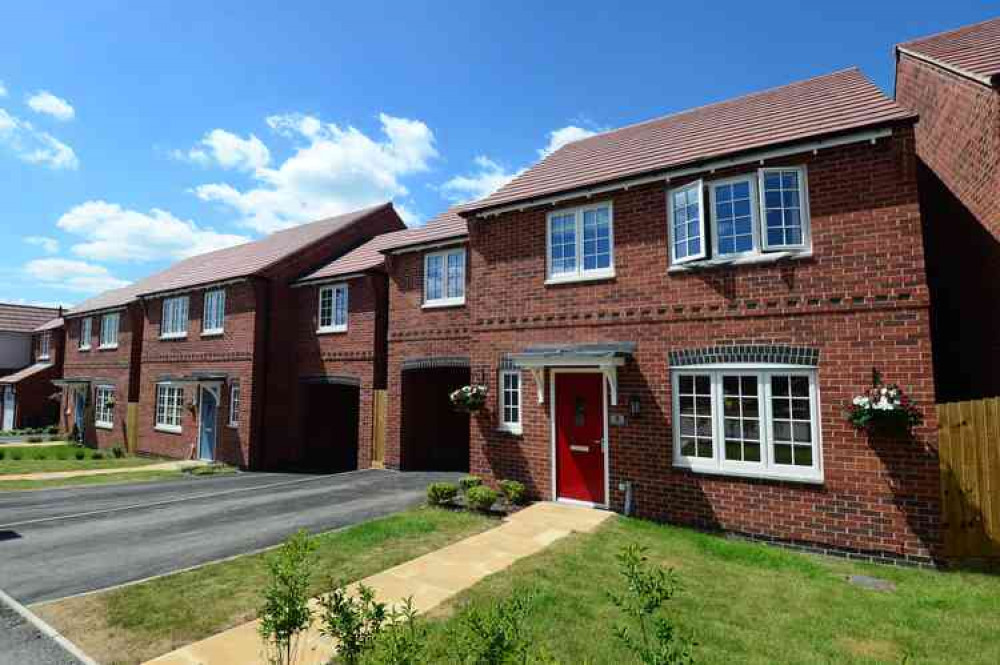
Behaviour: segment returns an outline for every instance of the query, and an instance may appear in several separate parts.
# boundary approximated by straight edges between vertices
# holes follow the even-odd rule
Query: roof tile
[[[7,332],[30,333],[43,324],[48,322],[60,313],[58,308],[52,308],[0,303],[0,332]]]
[[[982,79],[991,79],[1000,75],[1000,17],[976,24],[914,40],[898,45],[899,49],[917,54],[940,62]]]

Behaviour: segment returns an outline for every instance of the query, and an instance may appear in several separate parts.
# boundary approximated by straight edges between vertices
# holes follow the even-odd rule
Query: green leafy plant
[[[265,653],[269,663],[276,665],[291,665],[297,661],[299,638],[312,622],[312,614],[308,604],[309,598],[308,591],[314,563],[315,541],[302,529],[284,542],[275,554],[267,559],[268,581],[264,591],[264,602],[259,611],[260,622],[258,632],[264,644]]]
[[[78,449],[74,452],[74,456],[76,460],[80,460],[81,461],[85,459],[86,455],[86,451],[82,449]]]
[[[93,460],[103,460],[105,456],[103,452],[99,450],[96,450],[92,453],[91,458]]]
[[[0,450],[0,460],[2,460],[4,459],[6,455],[6,451],[4,450]]]
[[[23,455],[22,451],[18,450],[14,450],[11,454],[11,459],[15,461],[19,461],[23,459]]]
[[[499,484],[500,489],[508,503],[512,505],[521,505],[525,502],[526,496],[526,489],[523,483],[512,480],[502,480]]]
[[[621,624],[615,627],[615,635],[635,656],[643,665],[687,665],[694,662],[692,654],[693,643],[678,636],[674,625],[665,614],[665,606],[680,589],[679,582],[673,570],[650,566],[644,548],[633,544],[625,547],[617,556],[621,575],[624,579],[626,588],[623,593],[609,593],[611,600],[634,625]]]
[[[471,665],[502,665],[525,664],[529,662],[529,651],[531,644],[526,628],[526,621],[534,602],[534,595],[524,590],[516,590],[509,598],[495,602],[484,608],[472,607],[460,617],[459,626],[452,642],[462,657],[461,662]]]
[[[60,449],[56,455],[57,459],[64,461],[68,459],[70,455],[70,451],[64,449]]]
[[[377,640],[371,657],[365,661],[379,665],[422,665],[430,661],[426,657],[428,629],[417,621],[417,612],[413,606],[412,597],[408,597],[401,606],[392,608],[387,615],[387,621]]]
[[[361,657],[374,646],[374,642],[388,617],[385,604],[376,601],[374,590],[360,583],[355,594],[350,594],[344,585],[339,585],[329,594],[320,599],[320,604],[323,610],[321,631],[338,642],[338,656],[345,665],[355,665],[360,662]]]
[[[114,458],[119,459],[124,458],[126,454],[125,449],[121,446],[116,446],[111,449],[111,453]]]
[[[455,499],[458,494],[458,488],[455,484],[446,482],[436,482],[428,486],[427,493],[428,502],[432,505],[439,506],[449,504]]]
[[[467,493],[472,488],[481,486],[483,482],[482,479],[474,475],[469,475],[459,479],[459,485],[463,493]]]
[[[28,443],[40,443],[44,441],[44,437],[36,435],[31,435],[33,436],[30,436],[26,439]]]
[[[489,512],[499,497],[498,491],[484,486],[478,486],[470,489],[466,492],[466,501],[469,507],[480,512]]]

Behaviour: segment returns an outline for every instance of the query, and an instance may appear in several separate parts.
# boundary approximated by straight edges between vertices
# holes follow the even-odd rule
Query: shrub
[[[378,638],[370,661],[376,665],[423,665],[431,661],[426,656],[428,630],[417,622],[417,611],[413,608],[412,596],[406,599],[401,607],[392,609],[388,614],[387,621],[381,634]]]
[[[4,459],[6,455],[6,451],[2,449],[0,449],[0,460],[2,460]]]
[[[476,486],[468,490],[466,494],[466,501],[471,509],[483,512],[489,512],[499,496],[498,492],[490,488],[483,486]]]
[[[459,482],[459,485],[463,493],[467,493],[471,488],[482,486],[482,479],[473,475],[463,477]]]
[[[507,501],[512,505],[521,505],[525,502],[526,496],[526,489],[523,483],[512,480],[502,480],[499,484],[500,489]]]
[[[19,461],[22,460],[23,456],[24,456],[22,451],[18,450],[14,450],[11,454],[11,459],[15,461]]]
[[[427,493],[428,502],[432,505],[441,506],[449,503],[455,499],[458,493],[458,488],[455,484],[446,482],[436,482],[428,486]]]
[[[25,440],[29,443],[40,443],[44,441],[44,437],[36,435],[31,435],[33,436],[30,436]]]
[[[120,446],[116,446],[111,449],[111,453],[114,458],[119,459],[125,457],[125,449]]]
[[[84,460],[86,456],[86,451],[82,449],[78,449],[74,452],[74,456],[76,460]]]
[[[49,434],[52,435],[56,435],[59,433],[59,429],[57,425],[53,425],[48,427],[47,427],[45,431]]]
[[[665,604],[679,591],[679,582],[673,570],[650,567],[644,549],[634,544],[625,547],[617,556],[621,575],[625,580],[626,590],[622,594],[609,593],[611,601],[638,626],[637,637],[628,625],[619,625],[614,628],[615,637],[645,665],[689,665],[694,662],[692,654],[693,643],[677,635],[673,623],[664,613]]]
[[[458,631],[451,640],[462,657],[462,662],[478,665],[502,665],[508,663],[527,663],[531,641],[526,629],[526,620],[534,601],[533,594],[517,589],[510,598],[498,601],[485,608],[472,607],[460,617]]]
[[[93,460],[103,460],[105,456],[103,452],[99,450],[96,450],[92,453],[91,458]]]
[[[360,662],[361,657],[374,646],[374,642],[388,617],[385,604],[375,601],[375,590],[359,583],[356,595],[349,594],[344,585],[339,585],[330,593],[320,599],[320,604],[324,611],[321,632],[338,642],[338,656],[345,665],[355,665]]]
[[[264,602],[259,611],[259,622],[258,633],[263,641],[268,661],[277,665],[291,665],[298,660],[299,635],[311,625],[312,615],[308,604],[309,598],[308,590],[314,562],[312,557],[317,546],[304,530],[300,530],[284,542],[276,553],[267,558],[268,581],[264,591]]]
[[[56,454],[56,458],[59,460],[64,461],[68,459],[70,455],[70,451],[63,449],[59,449]]]

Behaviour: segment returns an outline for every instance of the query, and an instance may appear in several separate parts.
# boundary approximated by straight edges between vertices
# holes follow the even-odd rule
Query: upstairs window
[[[115,394],[114,387],[110,386],[98,386],[95,391],[95,403],[94,407],[95,415],[95,426],[104,429],[113,429],[114,425],[114,418]]]
[[[613,230],[613,212],[610,202],[554,212],[548,215],[548,282],[557,282],[614,277]]]
[[[51,346],[52,332],[42,332],[39,337],[37,360],[49,360],[51,356]]]
[[[465,247],[425,254],[424,295],[424,306],[440,306],[461,305],[465,303]]]
[[[117,312],[104,315],[101,320],[100,337],[100,349],[113,349],[118,347],[118,340],[120,320],[120,314]]]
[[[90,350],[91,346],[92,330],[92,319],[88,317],[81,320],[80,325],[80,335],[78,345],[79,350],[84,351]]]
[[[671,264],[675,266],[697,261],[725,263],[742,259],[756,260],[770,253],[807,251],[810,246],[810,238],[806,175],[805,167],[762,168],[756,172],[735,177],[706,182],[699,180],[668,192],[668,206]],[[706,189],[709,196],[708,206],[704,205]]]
[[[188,295],[164,299],[162,305],[162,313],[160,338],[181,338],[186,337],[188,324],[188,310],[189,300]]]
[[[348,324],[348,289],[346,284],[320,287],[319,295],[318,332],[342,332],[347,330]]]
[[[221,334],[224,332],[225,311],[225,290],[221,289],[205,292],[203,310],[202,333],[206,335]]]
[[[513,370],[505,370],[500,373],[500,429],[506,431],[514,433],[520,433],[522,428],[521,423],[521,375],[519,371]]]

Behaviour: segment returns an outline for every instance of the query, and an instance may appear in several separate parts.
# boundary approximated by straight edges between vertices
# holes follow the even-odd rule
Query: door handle
[[[570,447],[571,452],[580,453],[585,453],[590,451],[590,447],[585,445],[575,445],[571,444]]]

